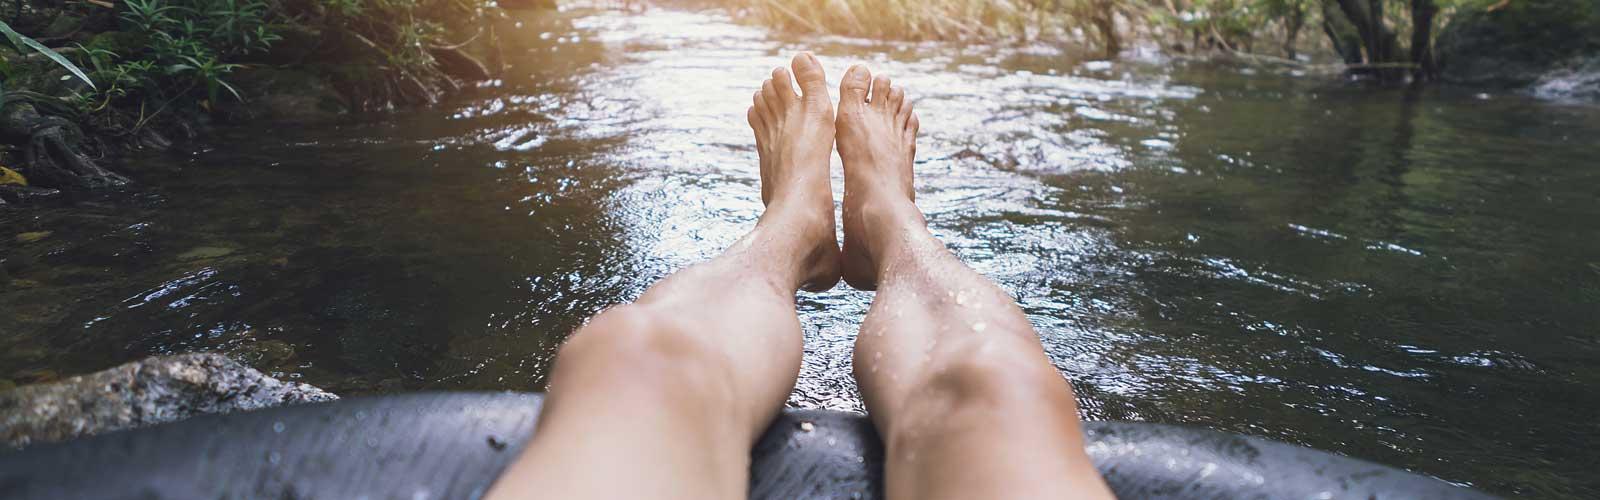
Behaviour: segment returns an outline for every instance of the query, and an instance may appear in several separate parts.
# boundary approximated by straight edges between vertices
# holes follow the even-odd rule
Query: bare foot
[[[793,231],[805,241],[815,242],[803,260],[808,269],[803,286],[806,290],[817,291],[829,289],[839,280],[839,263],[828,166],[835,134],[833,110],[827,91],[823,68],[811,53],[803,53],[792,59],[793,79],[789,69],[778,67],[755,95],[747,116],[755,135],[760,163],[762,199],[768,210],[762,215],[762,225],[777,224],[785,231]],[[794,83],[798,83],[801,92],[794,91]]]
[[[889,78],[881,75],[874,79],[866,66],[857,65],[850,68],[842,79],[837,121],[837,145],[845,170],[843,218],[845,233],[843,251],[843,276],[846,282],[857,289],[872,290],[876,288],[880,261],[884,258],[884,249],[904,234],[897,229],[908,227],[925,228],[925,221],[914,205],[913,162],[918,120],[902,90],[892,86]]]

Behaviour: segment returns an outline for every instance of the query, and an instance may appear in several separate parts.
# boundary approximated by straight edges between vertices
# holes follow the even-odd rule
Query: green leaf
[[[60,54],[33,39],[16,32],[6,23],[0,20],[0,30],[17,48],[29,47],[43,54],[48,58],[65,68],[75,76],[81,79],[93,89],[97,89],[92,80],[77,66]]]
[[[218,84],[223,88],[227,90],[240,102],[244,102],[245,100],[236,88],[227,82],[217,78],[216,83]]]

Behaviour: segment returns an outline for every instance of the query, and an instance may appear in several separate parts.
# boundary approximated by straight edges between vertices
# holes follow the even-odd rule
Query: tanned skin
[[[647,498],[746,499],[751,447],[781,408],[797,379],[802,353],[802,330],[793,305],[797,291],[830,289],[841,277],[857,288],[879,290],[856,342],[854,367],[867,407],[887,446],[887,494],[891,499],[1048,498],[1112,498],[1085,454],[1072,389],[1049,362],[1032,327],[1010,296],[962,263],[932,236],[914,202],[912,161],[919,121],[903,91],[858,65],[843,76],[836,113],[818,59],[808,53],[795,56],[790,68],[777,68],[755,94],[747,118],[755,134],[765,210],[754,229],[717,258],[677,272],[650,288],[638,301],[602,312],[572,336],[559,352],[536,433],[521,455],[502,475],[485,498],[496,500],[547,498],[580,499]],[[835,143],[845,168],[843,252],[837,245],[828,163]]]

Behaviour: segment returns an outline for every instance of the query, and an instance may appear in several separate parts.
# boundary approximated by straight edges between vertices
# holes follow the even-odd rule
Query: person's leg
[[[855,288],[879,290],[855,343],[854,370],[870,415],[886,442],[886,492],[891,499],[976,498],[1110,498],[1110,494],[1083,449],[1076,406],[1070,386],[1048,360],[1032,326],[1010,296],[957,259],[926,228],[925,220],[913,202],[912,159],[919,122],[903,92],[881,76],[874,81],[865,67],[856,66],[843,77],[837,121],[837,146],[845,167],[843,276]]]
[[[802,354],[802,334],[793,303],[798,288],[817,290],[832,287],[839,275],[828,165],[834,135],[832,110],[820,64],[807,53],[793,61],[794,74],[803,92],[795,93],[787,70],[779,67],[756,95],[748,117],[757,137],[765,211],[754,230],[720,257],[680,271],[652,287],[634,304],[617,307],[598,315],[566,342],[559,352],[536,433],[520,458],[504,472],[487,497],[494,499],[527,498],[745,498],[751,446],[781,408],[796,381]]]

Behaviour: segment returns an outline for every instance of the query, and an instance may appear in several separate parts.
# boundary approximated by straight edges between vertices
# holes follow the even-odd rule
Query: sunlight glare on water
[[[832,94],[847,66],[862,62],[906,89],[920,115],[917,198],[933,232],[966,262],[1014,296],[1035,326],[1051,361],[1073,382],[1085,417],[1192,424],[1308,445],[1518,495],[1578,498],[1596,491],[1593,464],[1600,361],[1600,225],[1591,137],[1600,136],[1600,110],[1510,98],[1482,101],[1446,88],[1416,98],[1272,71],[1179,61],[1088,61],[1054,47],[892,42],[776,35],[713,11],[652,10],[647,16],[571,7],[558,15],[518,14],[503,27],[508,68],[502,80],[433,109],[279,130],[223,129],[192,153],[130,159],[146,188],[124,199],[0,214],[0,227],[53,232],[34,244],[1,233],[7,273],[31,286],[0,291],[0,383],[47,381],[155,354],[212,350],[343,395],[421,390],[541,390],[561,340],[599,310],[634,299],[662,276],[720,253],[751,228],[762,211],[754,142],[744,112],[761,81],[798,51],[813,50],[825,65]],[[843,286],[797,298],[807,349],[791,406],[862,411],[852,376],[852,346],[873,295]],[[977,304],[965,290],[947,301],[954,308]],[[842,171],[834,159],[835,200],[842,195]],[[982,322],[946,328],[986,332]]]

